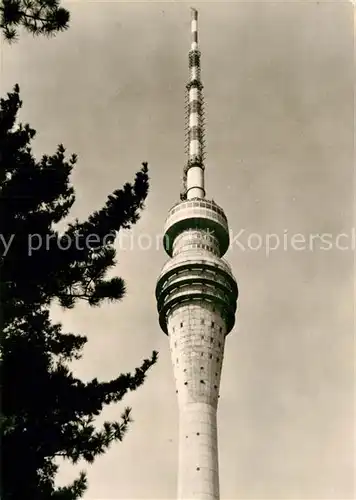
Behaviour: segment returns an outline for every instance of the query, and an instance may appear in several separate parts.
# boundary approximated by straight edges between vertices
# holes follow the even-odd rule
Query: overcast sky
[[[218,411],[221,499],[341,500],[353,497],[353,252],[350,246],[353,223],[353,9],[348,2],[248,2],[241,3],[198,3],[200,39],[207,122],[206,137],[207,150],[206,175],[207,194],[225,209],[233,236],[244,230],[227,253],[241,291],[236,326],[227,339]],[[106,418],[119,416],[125,405],[132,405],[134,422],[126,438],[88,468],[89,488],[84,499],[173,499],[176,495],[177,451],[177,405],[167,337],[159,330],[154,293],[155,281],[167,256],[155,241],[162,232],[167,210],[178,200],[184,159],[184,87],[188,73],[190,3],[77,2],[67,3],[72,17],[70,30],[50,40],[23,35],[17,45],[1,48],[1,94],[11,90],[19,82],[23,104],[20,120],[29,122],[38,132],[34,145],[35,154],[52,153],[61,141],[70,153],[78,153],[79,161],[72,178],[78,199],[70,216],[82,218],[103,205],[108,194],[133,179],[143,160],[150,163],[151,186],[146,208],[130,239],[122,237],[116,274],[126,279],[128,291],[124,302],[95,309],[82,305],[67,313],[54,308],[53,317],[63,322],[66,330],[89,336],[83,359],[74,365],[75,372],[85,380],[95,376],[103,380],[133,369],[156,348],[161,356],[143,386],[118,405],[105,412]],[[333,249],[325,250],[316,239],[312,245],[300,241],[314,234],[330,234]],[[270,233],[280,237],[281,247],[268,255],[265,241]],[[77,469],[66,464],[60,475],[61,484],[75,477]],[[300,232],[299,250],[291,248],[291,237]],[[347,233],[338,243],[349,250],[336,249],[337,235]]]

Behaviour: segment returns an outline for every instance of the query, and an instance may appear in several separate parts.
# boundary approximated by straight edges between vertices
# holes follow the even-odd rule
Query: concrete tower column
[[[168,334],[179,409],[179,449],[178,500],[219,500],[217,413],[220,383],[226,336],[233,328],[238,294],[236,282],[227,263],[220,257],[225,253],[229,243],[229,236],[226,218],[221,208],[213,201],[197,199],[180,203],[171,209],[166,223],[164,243],[167,253],[172,257],[164,266],[157,282],[156,293],[160,324],[164,332]]]
[[[204,499],[217,500],[219,495],[218,455],[217,434],[217,407],[226,330],[226,326],[218,308],[208,302],[202,300],[183,305],[178,305],[170,313],[168,319],[168,331],[179,406],[179,460],[178,483],[178,498],[182,500],[191,499]]]

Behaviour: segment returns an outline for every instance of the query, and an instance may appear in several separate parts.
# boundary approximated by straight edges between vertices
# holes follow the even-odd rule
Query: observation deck
[[[161,329],[168,335],[167,318],[173,307],[183,303],[190,303],[203,300],[214,304],[219,310],[226,323],[226,335],[230,332],[234,325],[238,294],[238,288],[234,277],[227,263],[209,252],[205,250],[194,255],[184,252],[175,256],[164,265],[157,282],[156,289],[156,297]]]
[[[222,209],[213,201],[198,198],[181,202],[172,207],[168,215],[165,226],[164,247],[167,253],[171,258],[165,264],[159,276],[156,287],[156,295],[160,327],[168,335],[167,318],[174,308],[179,305],[204,301],[212,303],[219,311],[226,324],[226,335],[230,332],[234,326],[238,292],[238,288],[229,264],[221,257],[227,251],[229,244],[229,232],[227,219]]]
[[[191,229],[204,230],[216,238],[219,244],[219,253],[221,258],[225,254],[229,246],[229,232],[227,219],[222,208],[217,205],[214,201],[198,198],[180,202],[171,208],[167,217],[164,229],[164,238],[163,243],[165,250],[170,257],[173,253],[174,241],[179,234],[186,230]]]

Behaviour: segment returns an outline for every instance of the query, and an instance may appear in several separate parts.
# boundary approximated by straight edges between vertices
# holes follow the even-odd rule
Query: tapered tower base
[[[179,451],[178,496],[180,500],[198,499],[203,500],[219,500],[219,492],[217,426],[217,408],[226,330],[225,322],[222,318],[219,309],[211,302],[201,300],[176,306],[168,315],[168,330],[170,341],[170,346],[179,406]]]

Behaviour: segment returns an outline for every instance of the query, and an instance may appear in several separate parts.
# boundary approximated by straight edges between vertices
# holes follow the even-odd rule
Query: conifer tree
[[[1,0],[0,5],[0,28],[5,39],[9,41],[13,41],[17,39],[19,34],[19,28],[21,27],[34,35],[40,35],[53,36],[58,32],[68,29],[70,14],[65,8],[61,7],[58,0]]]
[[[148,191],[149,184],[147,163],[143,164],[132,183],[128,183],[110,195],[104,207],[93,213],[84,223],[76,220],[60,233],[55,225],[68,215],[75,199],[74,190],[70,183],[70,175],[76,163],[76,156],[67,158],[62,144],[55,153],[36,160],[31,149],[31,142],[35,136],[35,130],[28,125],[17,125],[17,117],[21,104],[19,87],[15,86],[14,90],[0,101],[0,235],[1,277],[0,304],[2,336],[1,343],[1,500],[73,500],[81,497],[86,489],[86,478],[84,473],[72,484],[64,488],[56,488],[55,481],[57,470],[56,458],[62,456],[75,463],[82,458],[89,463],[107,450],[110,444],[123,438],[130,422],[130,409],[124,409],[120,420],[104,423],[99,429],[95,422],[105,405],[120,402],[128,391],[133,391],[143,383],[147,372],[157,359],[156,351],[131,374],[122,374],[110,381],[100,382],[95,378],[86,384],[75,377],[69,367],[70,360],[81,358],[81,351],[87,340],[84,336],[63,332],[60,324],[52,323],[48,308],[56,300],[65,308],[72,308],[83,299],[90,306],[99,306],[105,301],[119,301],[125,294],[125,283],[120,277],[108,278],[107,273],[115,264],[114,242],[120,229],[129,229],[139,219]]]

